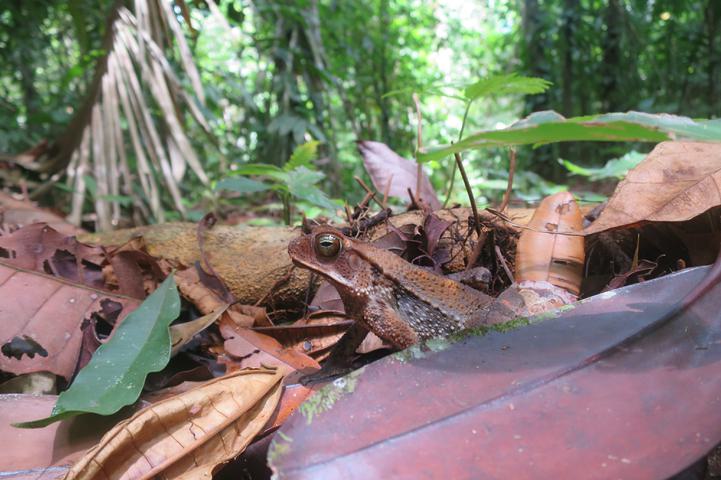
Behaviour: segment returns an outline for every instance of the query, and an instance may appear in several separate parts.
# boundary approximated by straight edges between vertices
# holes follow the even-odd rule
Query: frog
[[[347,315],[356,321],[331,353],[331,358],[326,363],[335,364],[340,356],[352,354],[368,332],[372,332],[396,349],[401,350],[434,337],[446,337],[461,330],[500,321],[503,316],[493,308],[493,297],[428,269],[412,264],[393,252],[376,247],[370,243],[344,235],[341,230],[329,225],[319,225],[289,243],[288,254],[296,266],[310,270],[324,278],[336,288],[343,302]]]

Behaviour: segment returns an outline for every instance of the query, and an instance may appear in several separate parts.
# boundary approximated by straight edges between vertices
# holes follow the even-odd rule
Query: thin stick
[[[467,176],[465,170],[463,166],[461,157],[459,153],[455,153],[454,156],[457,165],[460,172],[468,195],[472,210],[474,218],[474,227],[479,238],[481,237],[480,219],[475,201],[471,187]]]
[[[422,148],[422,116],[419,99],[418,95],[414,91],[413,95],[413,99],[415,103],[417,115],[417,145],[415,154],[415,158],[417,165],[417,178],[415,194],[416,198],[420,198],[421,182],[423,172],[422,171],[422,167],[420,162],[418,162],[418,154]]]
[[[360,177],[356,176],[354,176],[354,178],[359,185],[368,193],[371,194],[372,199],[380,206],[378,207],[384,208],[383,206],[378,200],[375,195],[375,193]]]
[[[516,167],[516,151],[514,148],[510,148],[510,157],[509,174],[507,188],[504,194],[502,202],[499,208],[499,212],[504,212],[508,205],[513,185],[513,180]]]
[[[494,215],[503,221],[517,228],[536,232],[554,235],[576,236],[583,237],[588,236],[584,233],[580,233],[573,231],[554,231],[542,230],[534,228],[519,224],[513,221],[506,215],[498,211],[491,208],[486,208],[485,210],[490,213]]]
[[[515,281],[513,275],[510,270],[504,258],[498,245],[495,245],[495,250],[497,257],[503,268],[511,283],[515,283]]]

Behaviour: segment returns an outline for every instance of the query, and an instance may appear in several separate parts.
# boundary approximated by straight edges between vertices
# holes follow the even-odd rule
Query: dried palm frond
[[[120,202],[123,197],[130,198],[134,207],[144,216],[163,222],[162,191],[167,188],[176,211],[185,214],[180,183],[189,167],[202,183],[208,184],[207,175],[184,129],[182,113],[185,109],[207,134],[211,134],[209,126],[198,105],[205,102],[202,86],[186,40],[169,3],[165,0],[134,0],[134,14],[118,3],[113,11],[106,40],[106,55],[98,63],[94,80],[85,103],[76,113],[65,135],[49,150],[44,162],[35,164],[36,170],[52,174],[64,170],[73,193],[70,221],[80,224],[90,179],[94,184],[94,206],[98,230],[106,230],[117,224],[121,215]],[[185,90],[163,51],[163,45],[178,46],[183,75],[189,80],[193,94]]]

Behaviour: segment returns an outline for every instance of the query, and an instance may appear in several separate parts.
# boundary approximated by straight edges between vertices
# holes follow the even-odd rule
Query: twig
[[[486,208],[485,210],[490,213],[494,215],[503,221],[517,228],[547,234],[556,235],[575,236],[586,237],[586,233],[580,233],[573,231],[554,231],[542,230],[530,227],[526,225],[522,225],[512,221],[508,216],[498,211],[491,208]]]
[[[468,195],[472,210],[474,218],[474,227],[479,238],[481,237],[480,219],[470,183],[466,174],[465,170],[463,166],[461,157],[459,153],[455,153],[454,156],[457,165],[460,172]]]
[[[496,255],[511,283],[515,283],[515,281],[513,275],[510,270],[502,254],[499,246],[495,244],[495,251]]]
[[[499,212],[504,212],[508,205],[513,185],[513,180],[516,167],[516,151],[513,147],[510,150],[510,157],[509,174],[507,187],[501,204],[499,208]]]
[[[360,177],[356,176],[354,176],[354,178],[359,185],[368,193],[371,194],[372,199],[378,204],[380,208],[384,208],[382,204],[378,201],[375,195],[375,193]]]
[[[417,171],[416,194],[416,198],[420,198],[421,182],[423,172],[421,164],[418,160],[418,154],[422,148],[422,116],[419,99],[418,95],[414,91],[413,95],[413,99],[415,103],[417,115],[417,145],[415,154],[415,158],[417,165]]]
[[[356,223],[353,227],[347,227],[341,228],[342,233],[347,236],[355,237],[359,233],[367,230],[372,227],[385,221],[392,215],[391,208],[382,210],[371,217],[362,219]]]

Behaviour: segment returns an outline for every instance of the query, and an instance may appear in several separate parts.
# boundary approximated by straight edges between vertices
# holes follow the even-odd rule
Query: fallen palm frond
[[[164,0],[135,0],[133,13],[118,3],[112,11],[104,44],[107,54],[97,62],[95,75],[84,104],[79,107],[66,132],[36,163],[23,165],[38,171],[57,175],[66,171],[68,185],[73,191],[70,221],[79,225],[88,193],[92,195],[98,228],[105,231],[118,223],[123,203],[131,204],[145,219],[164,220],[161,191],[168,190],[174,208],[184,215],[180,183],[189,167],[202,183],[208,183],[208,178],[185,131],[184,122],[185,111],[209,135],[210,128],[199,107],[205,101],[199,75],[182,31],[170,4]],[[177,75],[162,48],[168,45],[177,45],[181,71]],[[192,94],[183,87],[180,78],[187,78],[192,88]]]

